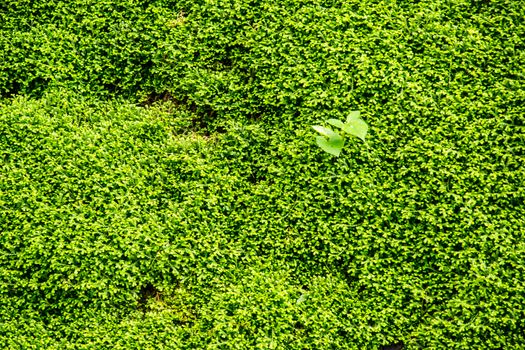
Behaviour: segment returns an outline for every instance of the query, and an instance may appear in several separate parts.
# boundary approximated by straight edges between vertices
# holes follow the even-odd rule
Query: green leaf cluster
[[[364,142],[368,131],[368,126],[365,121],[360,118],[360,111],[352,111],[348,116],[345,123],[337,119],[328,119],[326,122],[338,128],[343,132],[351,136],[357,137]],[[329,128],[317,125],[313,125],[312,128],[323,136],[316,136],[316,141],[319,147],[326,152],[335,156],[338,156],[342,150],[345,140],[343,136]]]

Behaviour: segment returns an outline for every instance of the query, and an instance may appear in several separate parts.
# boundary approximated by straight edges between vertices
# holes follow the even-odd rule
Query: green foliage
[[[352,111],[348,116],[345,123],[337,119],[328,119],[326,122],[338,128],[343,132],[351,136],[357,137],[364,142],[368,131],[368,125],[360,117],[360,111]],[[324,127],[322,126],[314,125],[313,128],[323,136],[317,136],[316,141],[320,148],[326,152],[335,156],[338,156],[342,150],[345,140],[344,136],[343,136],[329,128]]]
[[[524,274],[525,160],[524,120],[525,12],[520,1],[425,0],[421,1],[355,1],[299,0],[281,2],[240,0],[66,1],[9,0],[0,2],[0,201],[0,343],[6,349],[119,349],[206,348],[375,349],[402,342],[407,349],[520,348],[525,342]],[[321,120],[343,120],[353,105],[365,110],[373,156],[357,142],[345,143],[345,156],[328,164],[307,128]]]

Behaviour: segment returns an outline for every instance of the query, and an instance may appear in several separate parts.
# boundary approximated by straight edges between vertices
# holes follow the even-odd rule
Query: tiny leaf
[[[345,124],[341,121],[336,119],[328,119],[327,122],[332,125],[340,129],[343,129],[344,125]]]
[[[324,137],[320,136],[316,137],[316,141],[320,148],[324,150],[326,152],[335,156],[339,156],[344,145],[344,140],[340,135],[336,134],[328,139]]]
[[[351,111],[347,117],[346,123],[348,123],[352,121],[353,120],[357,119],[361,119],[360,116],[360,111],[356,110],[357,111]]]
[[[297,299],[296,304],[299,304],[305,301],[306,299],[306,294],[301,294],[301,296]]]
[[[349,116],[342,130],[349,134],[357,137],[364,142],[368,131],[368,127],[367,123],[356,114],[353,112]]]
[[[322,135],[328,137],[332,137],[338,134],[329,128],[317,125],[315,125],[311,127]]]

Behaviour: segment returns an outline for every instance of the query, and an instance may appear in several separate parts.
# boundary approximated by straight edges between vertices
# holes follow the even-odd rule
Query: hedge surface
[[[428,0],[415,3],[407,1],[215,1],[34,1],[8,0],[0,3],[0,342],[6,349],[231,349],[377,349],[402,345],[407,349],[523,348],[525,329],[525,185],[525,4],[521,1]],[[310,126],[331,117],[340,118],[358,108],[369,125],[368,148],[357,141],[347,144],[340,158],[332,158],[316,147]]]

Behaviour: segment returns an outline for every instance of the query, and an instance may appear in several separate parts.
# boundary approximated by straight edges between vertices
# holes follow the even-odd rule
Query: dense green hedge
[[[518,1],[429,0],[425,1],[266,1],[7,1],[0,3],[0,231],[0,344],[9,349],[148,349],[175,348],[246,349],[374,349],[402,343],[407,348],[521,348],[524,343],[525,171],[525,6]],[[333,160],[316,147],[309,126],[328,117],[341,117],[358,108],[370,126],[369,150],[357,142],[347,145],[341,157]]]

